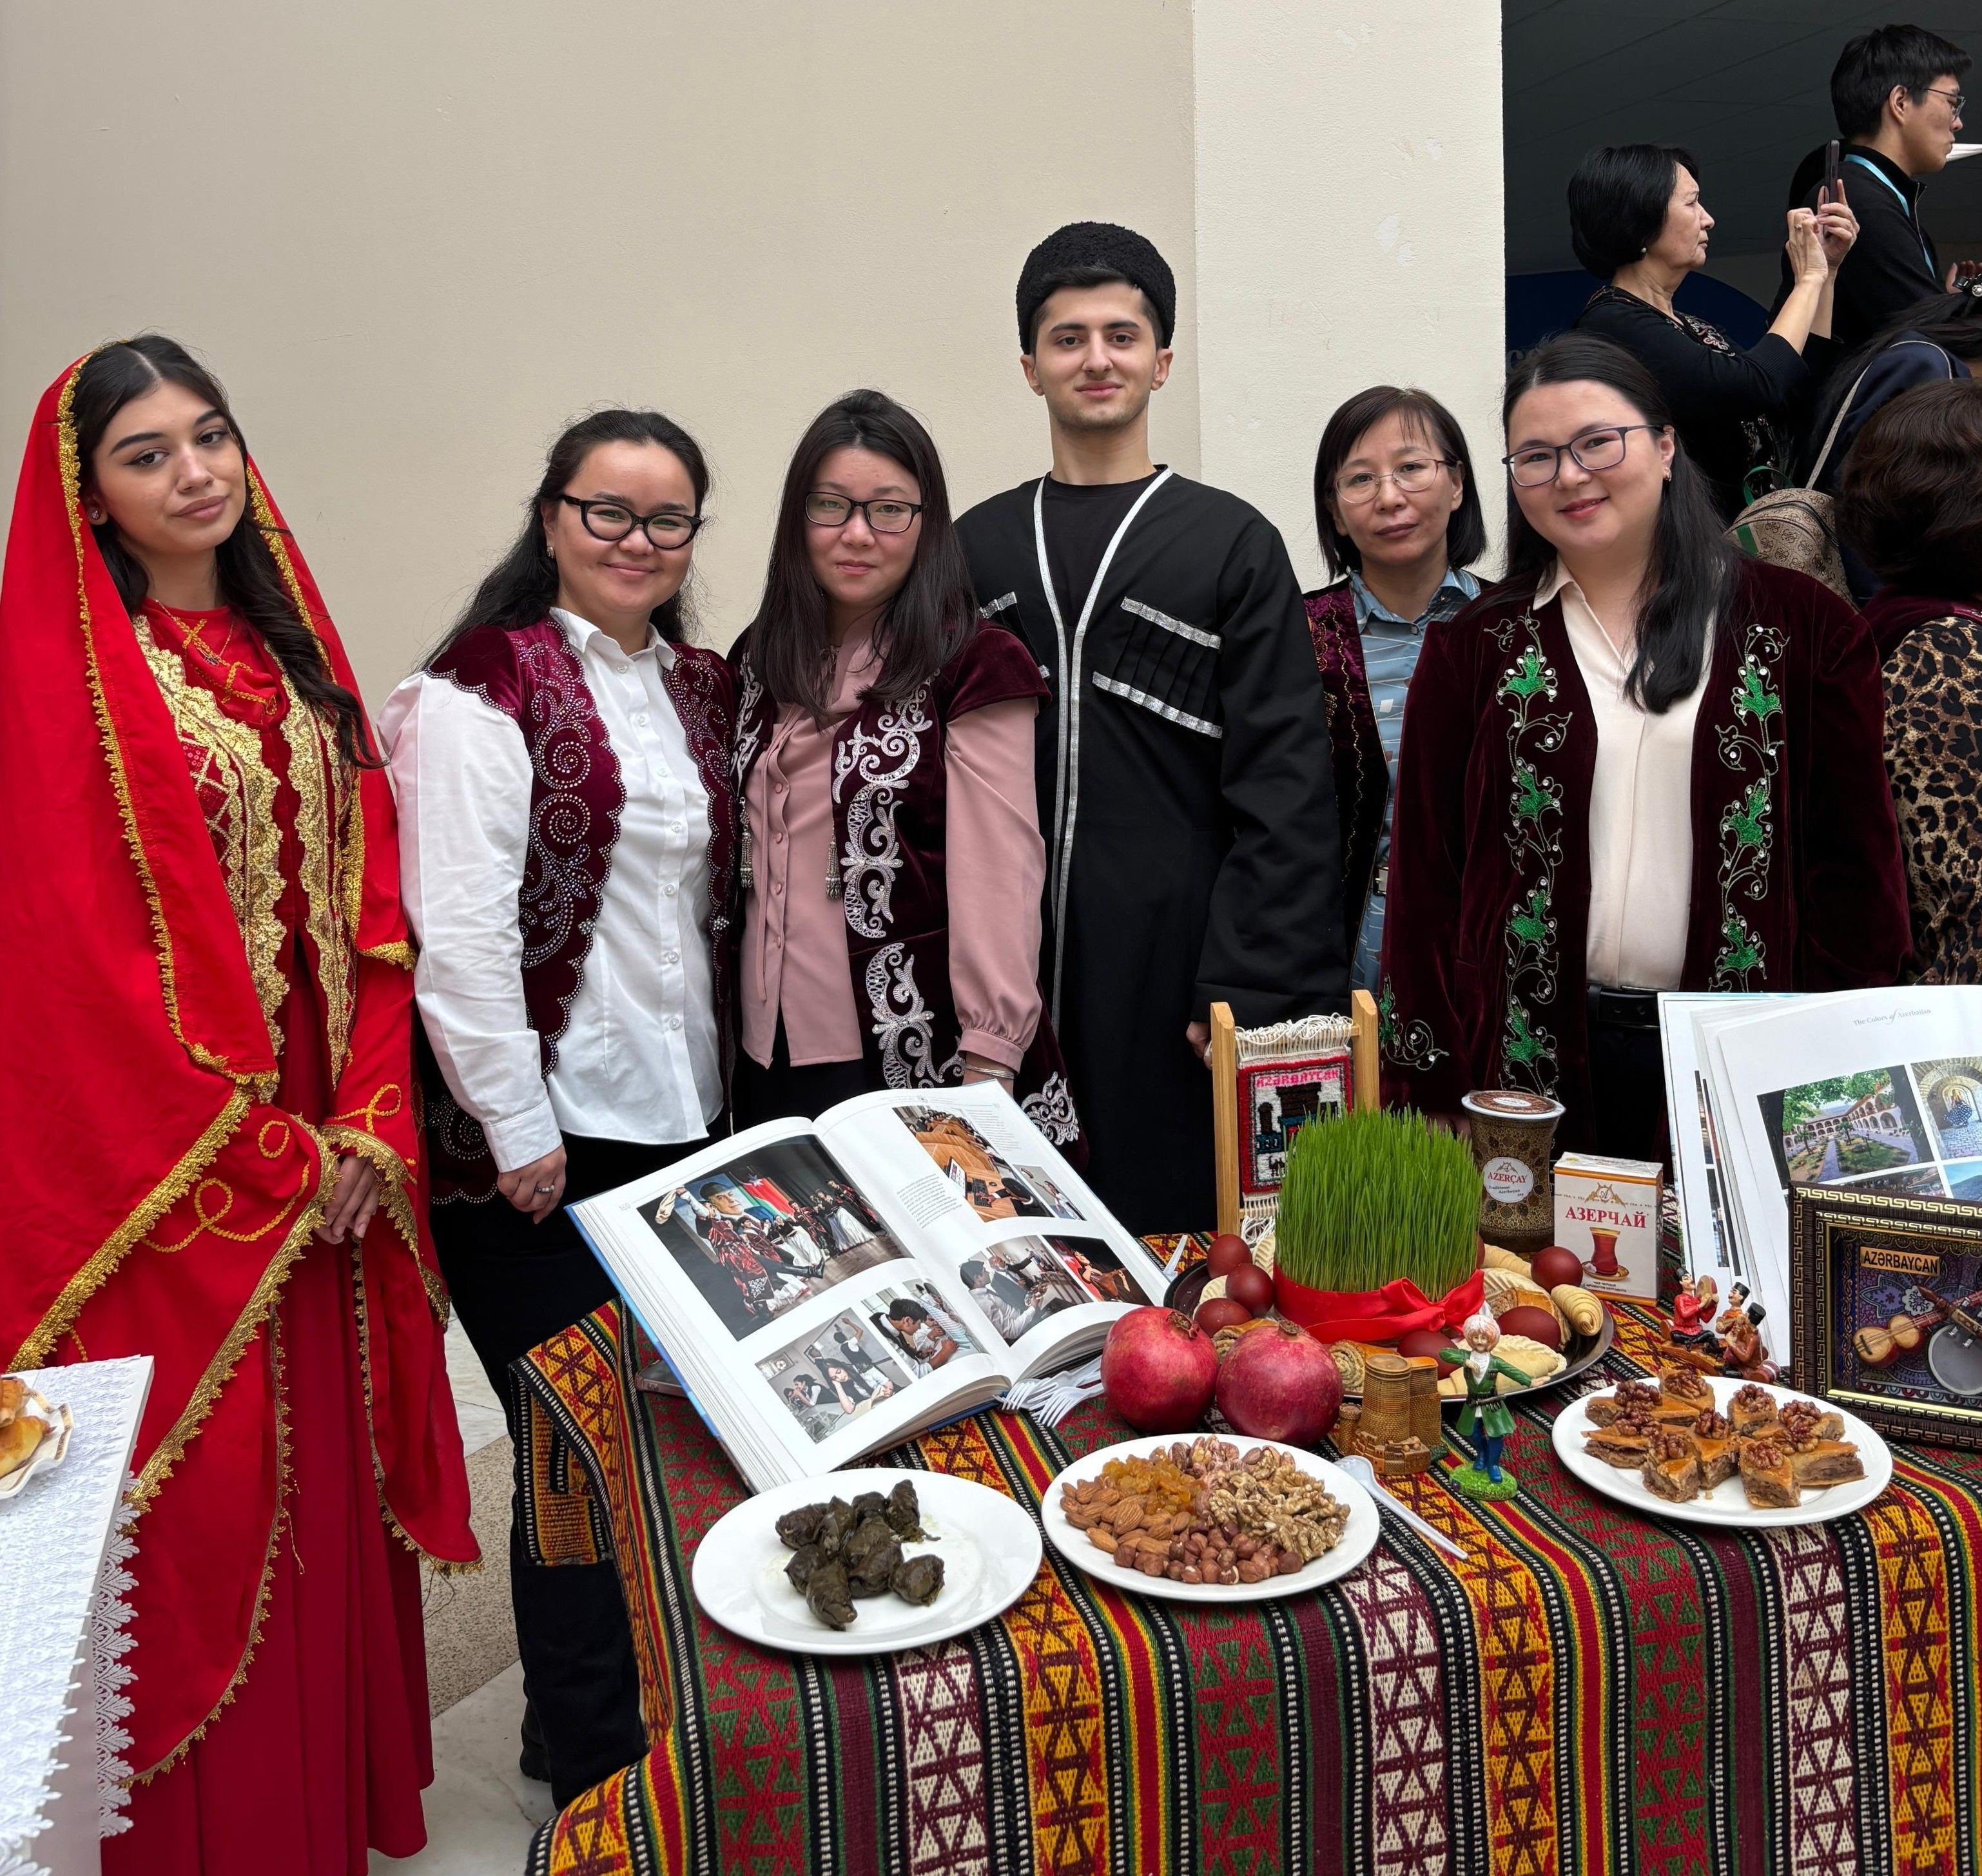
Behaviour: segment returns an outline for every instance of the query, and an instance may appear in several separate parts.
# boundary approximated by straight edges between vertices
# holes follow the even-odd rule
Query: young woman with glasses
[[[913,414],[879,392],[860,390],[824,410],[802,438],[786,477],[762,604],[731,655],[739,688],[734,781],[743,824],[736,1107],[739,1123],[806,1114],[861,1091],[997,1079],[1013,1089],[1043,1131],[1064,1147],[1077,1144],[1079,1130],[1037,985],[1044,848],[1036,822],[1033,720],[1046,687],[1037,665],[1014,635],[979,619],[935,445]]]
[[[709,479],[701,449],[678,425],[650,411],[606,410],[572,425],[554,445],[519,536],[435,654],[389,698],[380,721],[400,802],[403,890],[420,950],[415,985],[427,1041],[425,1111],[435,1240],[459,1316],[512,1421],[509,1363],[607,1301],[613,1288],[562,1207],[676,1159],[708,1137],[724,1106],[722,1041],[734,818],[728,782],[733,701],[728,667],[716,654],[685,643],[685,588]],[[512,1529],[512,1588],[528,1699],[523,1765],[563,1803],[644,1751],[632,1645],[612,1565],[532,1565]]]
[[[1380,385],[1348,399],[1330,418],[1321,437],[1313,480],[1317,530],[1333,584],[1303,596],[1306,613],[1326,695],[1343,851],[1346,935],[1355,988],[1376,989],[1389,857],[1390,804],[1406,691],[1429,625],[1460,611],[1480,590],[1468,568],[1486,547],[1483,511],[1463,431],[1449,410],[1424,392]]]
[[[1503,402],[1510,486],[1508,577],[1463,615],[1430,629],[1409,695],[1398,783],[1381,1004],[1386,1099],[1450,1113],[1476,1088],[1523,1088],[1564,1101],[1563,1144],[1649,1159],[1665,1151],[1657,991],[1816,991],[1895,982],[1909,945],[1904,875],[1882,756],[1880,678],[1870,637],[1854,612],[1813,580],[1737,555],[1653,378],[1633,357],[1606,342],[1574,333],[1550,341],[1516,363]]]

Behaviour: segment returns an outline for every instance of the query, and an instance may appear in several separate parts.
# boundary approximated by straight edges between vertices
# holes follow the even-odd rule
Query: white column
[[[1491,0],[1194,0],[1196,362],[1202,478],[1250,500],[1282,528],[1305,585],[1321,578],[1312,498],[1313,460],[1326,417],[1350,394],[1380,382],[1416,385],[1438,396],[1459,416],[1480,471],[1490,532],[1498,541],[1504,509],[1497,412],[1504,361],[1500,7]]]

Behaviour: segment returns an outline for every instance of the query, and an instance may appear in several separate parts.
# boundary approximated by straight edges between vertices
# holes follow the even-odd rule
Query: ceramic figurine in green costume
[[[1518,1489],[1517,1480],[1499,1464],[1503,1441],[1513,1429],[1513,1414],[1497,1392],[1497,1378],[1504,1375],[1517,1385],[1528,1385],[1532,1377],[1493,1353],[1501,1335],[1493,1315],[1483,1308],[1467,1320],[1463,1329],[1467,1350],[1448,1349],[1440,1351],[1439,1360],[1460,1367],[1465,1378],[1467,1398],[1456,1424],[1459,1434],[1473,1438],[1477,1454],[1473,1464],[1453,1474],[1453,1485],[1470,1496],[1490,1498],[1510,1498]]]

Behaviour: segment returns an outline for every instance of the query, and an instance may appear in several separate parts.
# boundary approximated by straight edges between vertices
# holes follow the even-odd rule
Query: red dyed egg
[[[1435,1358],[1442,1350],[1457,1346],[1455,1338],[1441,1329],[1427,1328],[1411,1331],[1400,1338],[1395,1346],[1399,1355],[1409,1358]]]
[[[1243,1305],[1253,1315],[1263,1314],[1271,1309],[1275,1298],[1273,1279],[1256,1265],[1249,1263],[1226,1274],[1225,1295]]]
[[[1584,1273],[1581,1261],[1573,1251],[1560,1245],[1552,1245],[1538,1252],[1530,1261],[1533,1279],[1543,1288],[1550,1291],[1563,1285],[1581,1285]]]
[[[1212,1277],[1230,1275],[1233,1271],[1252,1265],[1252,1252],[1242,1238],[1228,1232],[1215,1237],[1209,1248],[1206,1261]]]
[[[1204,1334],[1215,1335],[1218,1330],[1252,1321],[1253,1314],[1244,1305],[1228,1296],[1201,1303],[1192,1318],[1196,1327]]]
[[[1533,1305],[1521,1305],[1509,1310],[1497,1319],[1503,1335],[1520,1335],[1560,1353],[1563,1341],[1561,1328],[1551,1312]]]

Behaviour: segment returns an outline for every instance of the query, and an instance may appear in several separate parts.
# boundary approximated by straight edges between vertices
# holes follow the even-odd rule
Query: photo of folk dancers
[[[905,1253],[829,1156],[812,1141],[774,1142],[683,1186],[665,1191],[640,1213],[732,1335],[747,1336],[802,1300]]]

